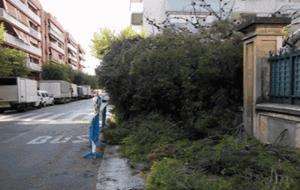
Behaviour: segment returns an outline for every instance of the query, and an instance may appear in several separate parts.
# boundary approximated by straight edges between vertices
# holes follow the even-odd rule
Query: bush
[[[192,172],[187,169],[181,161],[174,159],[164,159],[158,162],[155,162],[151,168],[151,171],[147,178],[147,185],[146,190],[158,190],[156,189],[163,190],[189,190],[193,189],[198,190],[232,190],[232,186],[230,182],[219,178],[215,176],[207,176],[204,174],[200,175]]]
[[[129,135],[125,138],[124,138],[122,143],[123,145],[121,150],[124,156],[129,158],[135,162],[150,162],[154,160],[158,159],[158,155],[154,154],[151,155],[152,151],[153,151],[159,147],[174,142],[178,139],[182,138],[182,135],[179,130],[176,130],[175,124],[171,122],[167,119],[157,114],[151,114],[147,116],[141,116],[127,123],[127,126],[131,131]]]
[[[223,128],[233,127],[230,123],[235,116],[236,111],[242,103],[242,47],[240,36],[231,29],[224,29],[220,26],[216,25],[213,29],[215,32],[209,41],[206,34],[174,33],[167,33],[150,38],[145,39],[139,38],[121,41],[113,43],[110,50],[104,57],[103,62],[97,70],[100,82],[106,89],[110,95],[112,103],[124,119],[135,117],[140,114],[146,115],[152,112],[156,112],[168,117],[185,127],[193,129],[191,134],[197,133],[202,134],[201,128],[196,127],[197,119],[201,117],[205,120],[205,116],[219,118],[213,123],[208,123],[208,127]],[[231,34],[226,36],[217,34],[230,33],[225,31],[230,30]]]
[[[104,138],[105,138],[105,142],[111,145],[120,145],[124,138],[130,134],[130,130],[122,127],[119,127],[115,128],[107,128],[103,130]]]

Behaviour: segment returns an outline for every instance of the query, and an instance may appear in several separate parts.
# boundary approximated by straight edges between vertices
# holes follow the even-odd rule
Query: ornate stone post
[[[283,37],[282,30],[286,25],[290,24],[291,20],[285,17],[256,17],[249,20],[240,26],[239,30],[245,34],[244,40],[244,52],[243,73],[244,77],[243,81],[244,89],[244,111],[243,116],[244,124],[246,132],[250,135],[256,135],[256,104],[261,101],[268,99],[269,90],[270,74],[270,68],[268,63],[268,59],[270,51],[275,52],[280,49],[282,45]]]

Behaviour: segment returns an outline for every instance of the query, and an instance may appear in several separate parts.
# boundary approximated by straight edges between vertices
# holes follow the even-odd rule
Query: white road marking
[[[43,144],[47,142],[48,140],[52,139],[52,136],[42,136],[38,137],[34,139],[27,143],[28,144]]]
[[[88,135],[83,135],[72,137],[74,136],[66,136],[61,135],[57,136],[40,136],[26,143],[26,144],[31,145],[38,145],[47,143],[54,144],[62,144],[70,142],[74,144],[84,143],[89,142]],[[71,139],[74,138],[74,139],[72,142]]]
[[[79,136],[75,137],[79,140],[75,140],[71,142],[75,144],[80,143],[89,142],[88,135],[81,135],[83,136]]]
[[[1,117],[1,121],[15,121],[19,119],[20,118],[28,117],[34,115],[36,115],[36,113],[29,113],[25,114],[23,113],[21,114],[16,114],[8,115],[4,115]]]
[[[39,114],[35,116],[21,120],[24,121],[33,121],[39,118],[43,118],[45,116],[49,115],[49,113],[41,113],[43,114]]]
[[[53,144],[57,144],[66,143],[73,137],[71,136],[67,137],[61,136],[59,136],[57,137],[49,143]]]
[[[24,114],[11,115],[11,118],[14,120],[24,119],[28,118],[32,116],[34,116],[40,113],[24,113],[26,114],[22,113]]]

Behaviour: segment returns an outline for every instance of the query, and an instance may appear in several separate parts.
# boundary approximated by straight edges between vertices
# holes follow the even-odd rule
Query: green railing
[[[289,53],[281,54],[270,57],[269,61],[271,65],[270,96],[272,102],[279,103],[295,104],[300,105],[300,51],[292,51]]]

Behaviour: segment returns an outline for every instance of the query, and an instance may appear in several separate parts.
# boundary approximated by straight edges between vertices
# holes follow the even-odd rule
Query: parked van
[[[38,90],[37,94],[39,99],[39,102],[38,107],[43,107],[51,105],[54,105],[54,99],[53,95],[49,95],[47,91]]]

